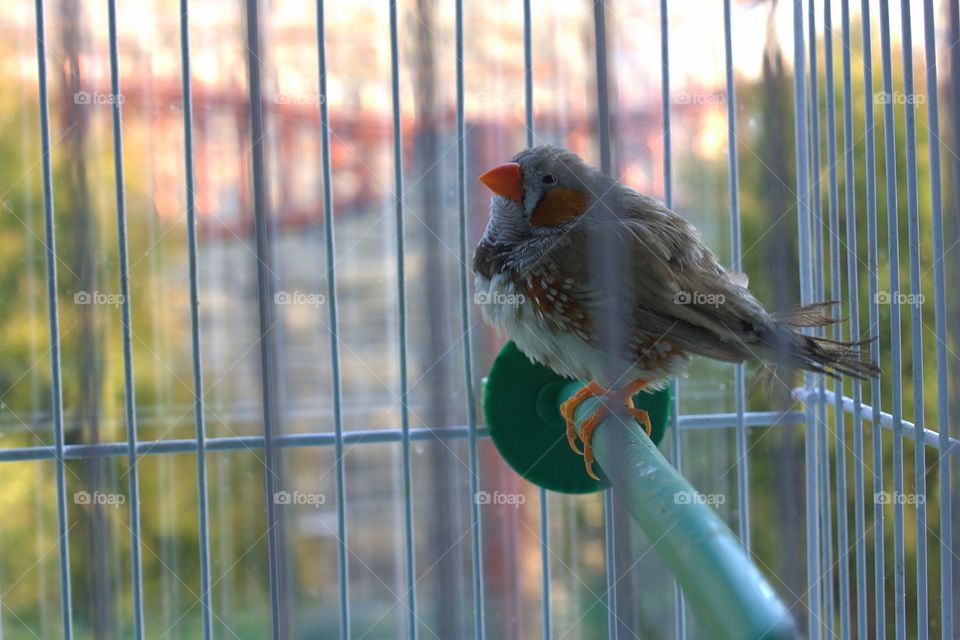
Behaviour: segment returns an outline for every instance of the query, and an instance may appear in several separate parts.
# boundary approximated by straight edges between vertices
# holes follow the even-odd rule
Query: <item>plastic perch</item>
[[[721,640],[790,639],[800,637],[791,613],[715,511],[657,449],[669,422],[671,399],[670,389],[634,395],[634,405],[647,411],[652,422],[652,441],[635,420],[615,414],[606,418],[595,431],[592,442],[596,461],[593,468],[602,478],[601,482],[587,476],[582,458],[569,449],[559,405],[584,385],[564,379],[547,368],[531,362],[509,341],[497,356],[484,383],[483,409],[491,438],[506,462],[524,478],[544,488],[569,493],[588,493],[612,487],[682,587],[686,602],[711,637]],[[601,400],[590,399],[581,404],[575,415],[578,430]]]
[[[631,418],[611,414],[595,430],[592,442],[596,463],[603,471],[618,496],[650,540],[681,586],[686,602],[711,636],[723,640],[782,639],[800,637],[788,609],[759,570],[751,561],[733,533],[693,487],[665,458],[639,425]],[[600,400],[590,399],[581,404],[575,414],[578,432],[583,421],[599,406]],[[567,399],[583,386],[579,381],[565,385],[560,395],[560,401]]]

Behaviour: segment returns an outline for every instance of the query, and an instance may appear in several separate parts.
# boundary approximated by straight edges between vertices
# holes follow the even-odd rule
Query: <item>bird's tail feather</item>
[[[880,368],[870,359],[869,352],[863,348],[870,344],[874,338],[858,341],[839,341],[821,337],[802,334],[799,329],[810,327],[825,327],[841,322],[843,318],[836,318],[829,312],[838,302],[823,302],[803,306],[784,312],[771,314],[777,329],[772,346],[780,363],[835,377],[844,374],[863,380],[880,376]]]
[[[771,317],[778,325],[799,328],[828,326],[843,321],[843,318],[837,318],[832,315],[831,311],[840,301],[826,301],[819,303],[805,305],[782,311],[772,313]]]

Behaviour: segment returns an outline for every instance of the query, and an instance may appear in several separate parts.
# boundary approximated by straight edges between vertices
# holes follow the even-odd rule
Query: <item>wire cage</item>
[[[138,3],[37,0],[3,5],[0,213],[0,328],[0,638],[550,638],[709,637],[712,623],[692,615],[675,580],[613,491],[577,496],[551,493],[516,476],[499,458],[479,411],[483,377],[504,338],[482,324],[468,265],[486,221],[488,196],[474,177],[527,145],[559,144],[684,214],[726,264],[751,276],[751,285],[768,308],[837,299],[843,322],[821,333],[834,339],[865,340],[884,376],[868,383],[784,374],[772,391],[751,389],[752,368],[695,360],[688,376],[674,380],[671,424],[662,449],[724,519],[809,638],[959,637],[960,555],[956,436],[949,431],[957,403],[959,298],[945,285],[960,272],[960,8],[955,1],[638,2],[421,0],[378,2],[160,0]]]

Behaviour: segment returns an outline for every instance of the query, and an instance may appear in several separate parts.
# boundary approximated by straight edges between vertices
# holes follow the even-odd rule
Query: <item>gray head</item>
[[[537,146],[518,152],[509,163],[499,165],[478,178],[495,194],[491,201],[490,210],[491,218],[484,238],[496,242],[516,242],[528,239],[551,238],[564,234],[577,224],[598,198],[614,185],[613,179],[590,167],[577,155],[563,148],[554,146]]]

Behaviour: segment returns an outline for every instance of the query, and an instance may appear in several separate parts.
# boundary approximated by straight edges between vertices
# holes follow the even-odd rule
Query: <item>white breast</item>
[[[581,380],[592,380],[603,386],[621,387],[637,379],[660,380],[681,372],[687,364],[687,357],[679,356],[661,364],[656,370],[647,370],[633,359],[621,358],[612,359],[610,355],[577,336],[573,331],[560,331],[541,314],[531,300],[527,300],[523,290],[518,288],[511,279],[498,273],[491,280],[477,274],[474,302],[480,306],[484,320],[492,326],[503,329],[529,359],[548,367],[561,376]],[[659,342],[652,351],[659,355],[671,347],[665,342]],[[653,384],[650,388],[657,388],[663,384]]]
[[[533,361],[548,367],[560,375],[573,379],[594,380],[591,372],[599,369],[599,363],[604,355],[571,332],[557,331],[535,308],[533,301],[527,300],[525,294],[507,277],[497,273],[491,280],[478,275],[476,279],[476,290],[474,301],[480,305],[484,319],[490,325],[504,329],[522,352]]]

